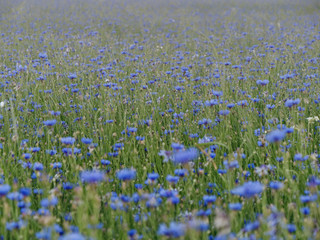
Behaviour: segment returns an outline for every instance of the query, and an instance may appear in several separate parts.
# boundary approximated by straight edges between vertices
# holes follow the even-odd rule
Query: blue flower
[[[178,163],[184,164],[194,160],[199,156],[198,150],[195,148],[190,148],[190,149],[182,151],[177,151],[179,152],[174,153],[172,160],[175,164],[180,164]]]
[[[207,222],[200,220],[192,219],[194,220],[192,220],[188,222],[188,226],[196,230],[201,231],[207,231],[209,228],[209,224]]]
[[[26,160],[31,158],[33,156],[29,153],[24,153],[23,155]]]
[[[286,131],[282,130],[278,130],[278,129],[273,131],[268,134],[267,133],[266,140],[271,143],[282,141],[286,136]]]
[[[70,233],[65,235],[60,239],[63,240],[86,240],[86,239],[82,234],[78,233]]]
[[[294,99],[296,100],[290,99],[289,99],[285,102],[285,106],[290,108],[294,106],[295,105],[299,104],[300,103],[300,99]]]
[[[6,184],[2,184],[4,185],[0,185],[0,197],[5,196],[9,191],[10,193],[11,188],[10,185]]]
[[[83,143],[88,145],[92,143],[93,140],[89,138],[83,138],[81,139],[82,143]]]
[[[33,164],[33,170],[36,171],[42,171],[43,169],[43,164],[38,162],[37,162]]]
[[[166,180],[171,183],[175,184],[179,181],[179,177],[177,176],[167,175]]]
[[[43,124],[47,126],[52,126],[56,124],[57,120],[55,119],[51,120],[49,120],[43,121]]]
[[[269,82],[269,80],[258,80],[256,81],[257,85],[259,85],[264,86],[268,84]]]
[[[284,184],[282,182],[278,182],[274,181],[269,183],[269,187],[272,189],[278,190],[282,188],[283,188]]]
[[[73,145],[75,141],[75,138],[71,137],[64,137],[66,138],[61,138],[61,143],[68,145]]]
[[[186,231],[186,225],[181,223],[171,222],[169,227],[168,228],[165,224],[161,224],[159,228],[158,233],[159,235],[163,235],[169,237],[178,238],[184,235]]]
[[[242,209],[242,204],[240,203],[229,203],[229,209],[231,210],[238,211]]]
[[[254,221],[256,222],[249,223],[245,225],[244,230],[246,232],[252,231],[257,229],[261,226],[260,225],[259,221]]]
[[[97,183],[103,181],[105,177],[103,172],[95,170],[91,170],[93,171],[84,171],[80,173],[80,177],[82,182],[85,183]]]
[[[305,215],[309,215],[310,213],[310,208],[308,207],[302,207],[304,208],[300,208],[300,212]]]
[[[296,232],[296,228],[295,224],[287,224],[287,229],[289,233],[293,233]]]
[[[231,191],[232,194],[241,196],[246,198],[250,198],[255,196],[256,195],[261,193],[264,189],[264,185],[259,182],[254,182],[250,181],[243,184],[243,185],[236,188],[232,190]]]
[[[148,175],[148,179],[151,179],[149,180],[154,181],[158,179],[159,178],[159,174],[157,173],[149,173]]]
[[[214,195],[206,195],[204,196],[203,197],[204,203],[207,204],[211,204],[215,202],[216,200],[216,196]]]
[[[223,116],[227,116],[230,112],[229,110],[220,110],[218,114]]]
[[[132,180],[136,178],[136,170],[134,169],[123,169],[119,171],[118,171],[116,175],[119,180],[126,181]]]

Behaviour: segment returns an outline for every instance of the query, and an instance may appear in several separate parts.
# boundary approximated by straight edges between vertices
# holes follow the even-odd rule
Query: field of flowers
[[[25,239],[63,240],[108,239],[217,239],[320,239],[320,175],[320,109],[320,2],[316,0],[258,0],[224,1],[198,0],[155,1],[149,0],[43,0],[0,1],[0,239],[8,240]]]

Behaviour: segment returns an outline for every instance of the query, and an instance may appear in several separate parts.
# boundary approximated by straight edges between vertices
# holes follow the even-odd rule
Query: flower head
[[[284,130],[275,130],[273,131],[268,134],[267,133],[266,140],[271,143],[278,142],[282,141],[286,136],[286,131]]]
[[[183,151],[180,151],[176,152],[173,156],[172,161],[177,164],[181,163],[184,164],[194,160],[199,156],[198,150],[195,148],[191,148]]]
[[[264,189],[264,185],[259,182],[254,182],[250,181],[243,184],[243,185],[236,188],[232,190],[231,191],[232,194],[241,196],[246,198],[250,198],[256,196],[256,195],[261,193]]]
[[[119,180],[126,181],[132,180],[136,178],[136,170],[134,169],[123,169],[119,171],[118,171],[116,175]]]
[[[64,137],[66,138],[61,138],[61,143],[68,145],[73,145],[75,141],[75,138],[71,137]]]

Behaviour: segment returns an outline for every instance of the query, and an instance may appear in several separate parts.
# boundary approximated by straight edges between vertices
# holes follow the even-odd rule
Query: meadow
[[[57,0],[53,1],[19,0],[8,1],[2,0],[0,7],[0,240],[28,239],[61,240],[110,239],[202,239],[217,240],[242,239],[320,239],[319,184],[320,106],[320,3],[316,0],[269,0],[228,0],[224,1],[198,0],[155,1],[147,0]]]

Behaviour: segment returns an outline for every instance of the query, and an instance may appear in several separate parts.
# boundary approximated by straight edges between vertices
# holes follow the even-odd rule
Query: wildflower
[[[258,80],[256,81],[257,85],[259,85],[264,86],[268,84],[269,82],[269,80]]]
[[[316,121],[317,122],[320,120],[318,116],[314,116],[316,117],[310,117],[306,118],[308,122],[308,123],[312,123]]]
[[[34,162],[33,169],[35,171],[42,171],[43,169],[43,164],[38,162],[36,162],[35,164]]]
[[[119,170],[116,175],[119,180],[126,181],[132,180],[136,178],[136,170],[134,169],[121,169],[123,170]]]
[[[161,224],[159,228],[158,233],[159,235],[163,235],[169,237],[178,238],[184,236],[184,235],[186,231],[186,225],[182,223],[171,222],[168,228],[165,224]]]
[[[2,184],[4,185],[0,185],[0,197],[5,196],[9,191],[10,193],[11,188],[10,185],[6,184]]]
[[[250,181],[243,184],[243,185],[236,188],[232,190],[231,191],[232,194],[242,196],[246,198],[250,198],[256,196],[256,195],[261,193],[264,189],[264,185],[259,182],[254,182]]]
[[[293,233],[296,232],[296,228],[295,224],[287,224],[287,229],[289,233]]]
[[[310,208],[308,207],[302,207],[304,208],[300,208],[300,212],[305,215],[309,215],[310,213]]]
[[[61,143],[68,145],[73,145],[75,141],[75,138],[71,137],[63,137],[65,138],[61,138]]]
[[[242,209],[242,204],[240,203],[229,203],[229,209],[231,210],[238,211]]]
[[[252,231],[258,229],[260,226],[260,222],[258,221],[254,221],[256,222],[249,223],[245,225],[244,230],[246,232]]]
[[[214,195],[207,195],[203,196],[204,203],[207,205],[207,204],[211,204],[215,202],[216,200],[216,196]]]
[[[278,190],[282,188],[283,188],[284,184],[281,182],[277,182],[273,181],[275,182],[270,182],[269,185],[270,188],[273,189]]]
[[[286,132],[283,130],[275,130],[273,131],[268,134],[267,133],[266,140],[271,143],[282,141],[286,136]]]
[[[154,181],[158,179],[159,178],[159,174],[157,173],[149,173],[148,175],[148,179],[152,181]]]
[[[65,235],[60,239],[63,240],[86,240],[86,239],[82,234],[78,233],[70,233]]]
[[[179,164],[180,163],[184,164],[194,160],[198,157],[199,154],[197,149],[195,148],[190,148],[190,149],[183,151],[179,151],[174,154],[172,160],[175,164]]]
[[[194,219],[188,222],[188,226],[192,228],[193,229],[200,231],[207,231],[209,228],[209,224],[207,222],[200,220]]]
[[[46,126],[52,126],[56,124],[57,120],[55,119],[51,120],[42,121],[44,122],[42,123]]]
[[[92,143],[93,140],[89,138],[83,138],[82,137],[81,142],[88,145]]]
[[[166,180],[171,183],[176,184],[177,184],[178,180],[179,182],[179,177],[177,176],[167,175]]]
[[[229,110],[220,110],[218,113],[218,114],[223,116],[227,116],[230,112]]]
[[[295,105],[299,104],[300,103],[300,99],[294,99],[296,100],[290,99],[289,99],[285,102],[285,106],[290,108],[294,106]]]
[[[85,171],[81,172],[80,177],[82,182],[87,183],[97,183],[103,181],[105,177],[104,178],[104,173],[100,171],[94,170],[90,171]]]
[[[175,169],[174,174],[180,177],[184,177],[188,175],[188,171],[185,169]]]
[[[24,153],[23,155],[26,160],[30,159],[32,156],[30,153]]]

